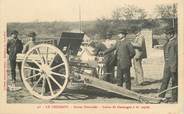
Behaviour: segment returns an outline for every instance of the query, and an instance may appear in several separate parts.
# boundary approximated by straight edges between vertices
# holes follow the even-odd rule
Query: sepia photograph
[[[182,37],[178,37],[181,30],[178,26],[181,11],[179,11],[179,2],[175,1],[153,0],[147,1],[141,0],[141,1],[115,0],[23,0],[18,0],[14,1],[8,0],[0,2],[3,20],[5,25],[3,54],[4,60],[3,64],[4,68],[4,73],[2,87],[5,94],[5,103],[9,105],[18,104],[59,104],[75,104],[85,104],[83,108],[88,107],[88,104],[96,104],[100,105],[105,104],[111,105],[116,104],[120,104],[119,109],[122,104],[127,104],[133,109],[136,104],[145,104],[176,105],[180,104],[179,97],[179,79],[183,80],[179,74],[179,56],[181,53],[178,44]],[[176,112],[169,112],[166,114],[181,114]],[[57,105],[48,105],[49,108]],[[146,105],[142,108],[150,107]],[[72,107],[74,109],[81,107]],[[95,106],[90,108],[96,108]]]

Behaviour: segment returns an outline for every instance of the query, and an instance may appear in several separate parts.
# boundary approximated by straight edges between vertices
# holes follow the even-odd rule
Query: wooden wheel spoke
[[[44,64],[44,58],[42,54],[40,52],[39,48],[37,48],[35,49],[41,60],[41,63]]]
[[[33,85],[32,90],[36,87],[43,77],[41,76],[40,76],[37,82],[35,82],[37,83]]]
[[[56,83],[59,88],[63,88],[62,87],[51,75],[48,76]]]
[[[48,46],[47,49],[46,53],[40,55],[43,55],[41,57],[43,58],[44,64],[47,64],[48,66]]]
[[[37,68],[27,67],[23,67],[26,69],[35,70],[35,71],[39,71],[41,70]]]
[[[45,92],[45,85],[46,81],[44,76],[43,78],[42,85],[42,89],[41,94],[42,96]]]
[[[35,74],[24,79],[27,79],[25,80],[36,77],[42,74],[40,73],[36,73],[38,74]]]
[[[46,56],[45,60],[48,65],[48,54],[49,48],[47,46]]]
[[[53,63],[55,58],[57,54],[57,52],[53,57],[53,58],[49,64],[50,68],[52,64]]]
[[[57,73],[52,71],[51,70],[51,74],[56,75],[62,77],[64,77],[64,79],[66,75]]]
[[[47,76],[46,79],[48,83],[50,91],[52,96],[54,95],[51,84],[50,80]]]
[[[36,61],[35,60],[31,60],[32,62],[36,64],[40,69],[41,67],[41,65]]]
[[[51,68],[51,70],[52,70],[64,65],[64,63],[60,63],[62,64],[59,64]]]

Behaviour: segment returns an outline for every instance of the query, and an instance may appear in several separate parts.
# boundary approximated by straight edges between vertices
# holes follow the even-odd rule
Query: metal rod
[[[82,30],[81,21],[81,8],[79,4],[79,22],[80,32],[80,34]]]
[[[159,93],[158,92],[158,96],[166,92],[171,90],[179,88],[177,87],[179,86],[175,86],[173,87],[172,87],[163,91]]]

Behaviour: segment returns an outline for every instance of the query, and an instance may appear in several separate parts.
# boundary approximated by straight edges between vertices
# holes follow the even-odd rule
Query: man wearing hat
[[[18,90],[22,88],[20,87],[15,87],[16,77],[16,57],[17,53],[21,53],[23,48],[23,44],[22,44],[21,40],[18,39],[18,31],[14,30],[11,34],[11,38],[8,40],[7,47],[7,52],[9,56],[10,64],[11,72],[11,76],[12,80],[11,85],[9,88],[12,90]],[[21,66],[19,65],[18,65],[19,67]]]
[[[107,48],[110,48],[116,43],[111,40],[113,33],[111,32],[107,32],[105,36],[105,41],[103,42]]]
[[[130,72],[130,68],[132,64],[131,63],[131,59],[134,57],[135,53],[135,52],[132,45],[131,44],[126,38],[127,33],[128,34],[126,30],[122,30],[118,35],[120,39],[117,42],[114,46],[104,52],[103,54],[106,54],[111,52],[115,50],[116,50],[116,56],[115,54],[117,61],[117,85],[119,86],[123,86],[124,82],[126,87],[126,88],[130,90],[131,88],[131,81]]]
[[[141,29],[137,27],[132,28],[134,29],[133,32],[135,35],[136,36],[134,41],[132,43],[133,46],[136,54],[135,55],[133,59],[133,63],[135,71],[136,79],[136,85],[142,85],[144,81],[144,74],[142,64],[142,59],[147,58],[146,45],[144,37],[141,33]]]
[[[177,73],[178,67],[178,49],[177,40],[174,29],[172,28],[168,28],[167,30],[166,28],[165,35],[166,33],[167,42],[165,44],[163,50],[164,48],[164,58],[165,62],[164,69],[164,75],[162,80],[162,84],[160,89],[160,93],[161,92],[167,89],[168,87],[169,82],[170,80],[172,81],[172,85],[170,86],[174,87],[178,86],[178,77]],[[172,92],[171,102],[177,102],[178,93],[178,89],[173,89]],[[166,92],[165,94],[165,92],[159,95],[161,97],[165,97]]]
[[[105,69],[104,67],[105,73],[105,80],[112,83],[115,83],[114,70],[114,68],[116,64],[115,61],[116,63],[115,58],[114,54],[115,56],[115,51],[111,51],[113,52],[107,54],[104,58],[105,58]],[[116,43],[114,39],[114,41],[112,40],[111,40],[113,33],[111,32],[107,32],[106,34],[105,41],[103,43],[106,47],[106,49],[108,49],[112,47]]]

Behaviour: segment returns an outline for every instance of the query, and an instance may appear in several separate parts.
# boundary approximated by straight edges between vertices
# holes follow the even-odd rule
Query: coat
[[[97,43],[96,41],[95,51],[94,49],[95,56],[101,55],[100,54],[100,52],[103,52],[108,49],[107,48],[103,43]],[[113,63],[112,59],[113,57],[112,53],[108,53],[105,57],[104,55],[104,61],[106,66],[112,65],[112,61]]]
[[[137,36],[136,37],[132,44],[134,48],[136,53],[135,57],[136,59],[140,59],[147,58],[147,56],[146,45],[145,40],[143,35],[140,34]]]
[[[124,39],[124,40],[119,41],[112,47],[108,49],[103,53],[105,54],[110,53],[115,50],[116,50],[116,55],[115,55],[117,60],[117,64],[118,68],[123,69],[125,69],[131,67],[132,63],[131,64],[131,59],[134,57],[135,53],[134,49],[132,45],[129,41],[126,40],[128,39]]]
[[[164,48],[164,58],[166,67],[170,67],[171,72],[177,72],[178,60],[178,49],[177,45],[178,47],[177,43],[177,39],[175,38],[172,39],[167,42],[166,41],[166,45],[165,43],[163,50]]]
[[[9,56],[9,59],[12,60],[16,61],[16,57],[17,53],[22,53],[23,48],[23,44],[22,41],[17,38],[17,39],[12,38],[8,40],[7,47],[7,52]]]

